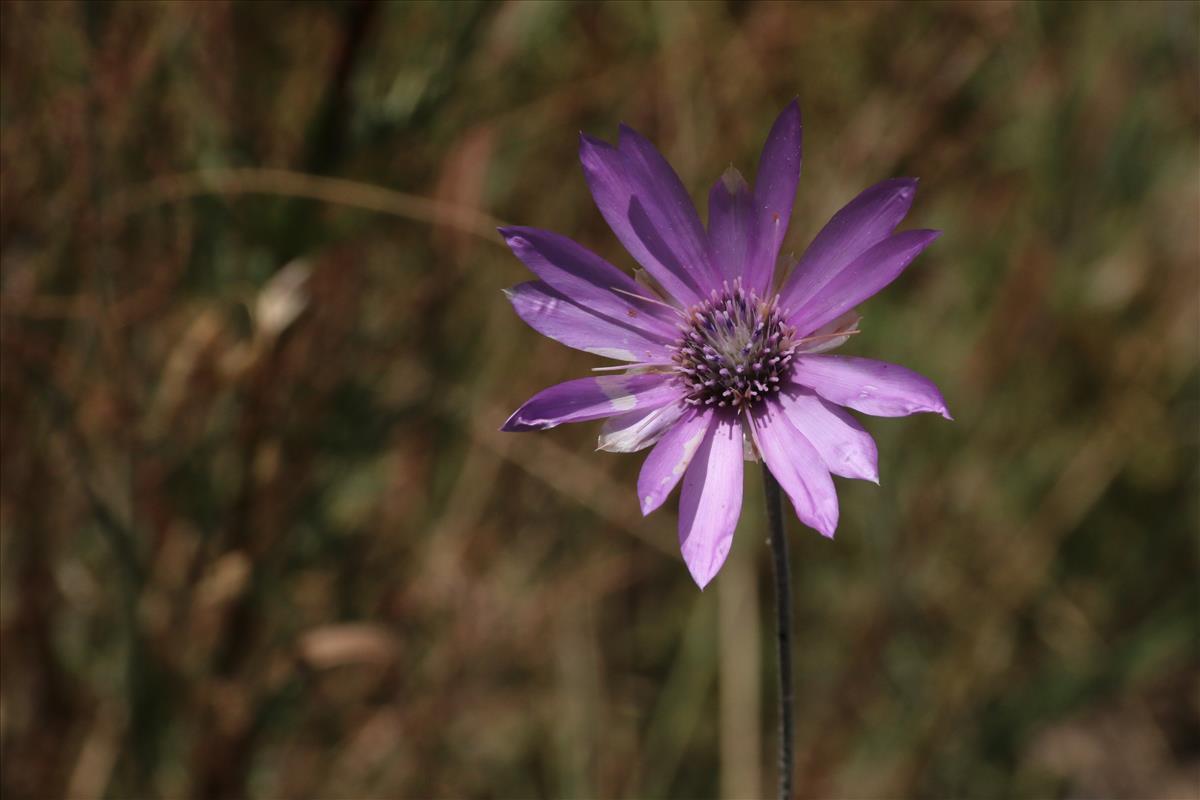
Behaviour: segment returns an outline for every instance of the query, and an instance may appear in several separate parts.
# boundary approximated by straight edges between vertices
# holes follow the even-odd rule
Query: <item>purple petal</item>
[[[669,338],[601,316],[575,303],[541,281],[532,281],[507,289],[505,293],[519,316],[539,333],[574,348],[612,359],[635,362],[665,362],[670,360],[671,354],[666,348]]]
[[[721,567],[729,552],[741,508],[743,468],[742,424],[736,416],[722,414],[708,430],[684,476],[680,502],[679,535],[683,559],[696,582],[702,590]]]
[[[789,420],[774,402],[767,402],[751,412],[752,434],[762,456],[772,474],[789,497],[799,519],[805,524],[827,537],[833,537],[838,522],[839,510],[836,492],[829,472],[817,449]]]
[[[597,449],[612,452],[636,452],[656,444],[671,428],[684,413],[687,408],[686,404],[677,403],[650,410],[636,411],[607,419],[602,426],[598,441]]]
[[[571,239],[548,231],[522,227],[501,228],[500,232],[515,255],[549,286],[581,306],[634,327],[668,337],[674,336],[679,320],[678,314],[654,299],[631,277]]]
[[[793,386],[780,393],[778,400],[784,416],[815,448],[826,468],[835,475],[878,482],[877,448],[870,434],[847,412],[815,395],[811,390]]]
[[[710,262],[704,228],[689,194],[675,171],[652,143],[631,128],[622,124],[619,129],[618,148],[625,155],[632,170],[631,176],[635,184],[635,194],[643,203],[656,232],[701,290],[717,288]]]
[[[736,169],[730,167],[711,189],[709,203],[709,245],[713,263],[721,280],[732,284],[739,277],[744,277],[751,249],[756,241],[755,230],[754,201],[750,190],[744,179]]]
[[[924,230],[912,230],[896,234],[870,248],[818,290],[803,306],[793,308],[787,320],[802,334],[812,331],[835,319],[880,291],[894,280],[930,243],[940,236],[940,231]]]
[[[680,255],[672,249],[672,230],[664,224],[660,228],[662,213],[652,194],[647,192],[642,178],[636,173],[627,154],[597,139],[581,135],[580,158],[588,185],[598,208],[624,247],[671,296],[685,306],[695,304],[705,292],[700,288],[703,284],[685,267]],[[687,209],[679,213],[695,215],[689,199]],[[659,213],[652,217],[650,208]]]
[[[757,217],[757,244],[754,257],[749,261],[745,279],[746,285],[763,294],[770,286],[781,246],[788,227],[800,175],[802,151],[802,131],[801,116],[797,100],[793,100],[778,116],[764,144],[755,178],[754,199]]]
[[[834,215],[815,238],[789,276],[780,294],[781,306],[795,311],[806,305],[819,290],[867,250],[888,237],[908,212],[915,196],[917,179],[899,178],[882,182],[864,191]]]
[[[659,374],[637,374],[633,375],[612,375],[579,379],[556,385],[540,392],[528,401],[511,416],[502,427],[502,431],[524,431],[549,429],[561,424],[602,418],[642,409],[658,408],[681,399],[681,392],[670,376]]]
[[[906,368],[884,362],[857,357],[825,355],[799,355],[793,359],[793,381],[810,388],[830,402],[872,415],[890,417],[923,412],[935,412],[950,420],[944,399],[935,385],[928,379]]]
[[[700,411],[689,408],[672,428],[661,439],[644,462],[638,481],[638,495],[642,513],[648,515],[662,504],[683,476],[698,448],[712,426],[714,414],[710,408]]]

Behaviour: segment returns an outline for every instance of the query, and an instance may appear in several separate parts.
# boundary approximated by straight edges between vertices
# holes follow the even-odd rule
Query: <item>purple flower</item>
[[[644,515],[657,509],[682,479],[679,534],[683,558],[701,589],[717,573],[728,554],[741,507],[743,462],[761,457],[788,495],[801,522],[832,538],[840,513],[831,474],[878,482],[876,446],[868,433],[843,407],[881,417],[934,411],[949,418],[944,399],[931,381],[903,367],[868,359],[824,354],[857,332],[856,306],[886,287],[940,232],[929,230],[894,231],[914,201],[916,179],[891,179],[864,191],[830,220],[781,284],[775,282],[776,265],[796,193],[801,161],[801,117],[795,100],[778,117],[763,148],[753,189],[730,167],[709,192],[709,227],[704,228],[678,176],[654,146],[633,130],[622,125],[616,147],[583,134],[579,154],[595,203],[624,247],[645,270],[636,280],[566,237],[534,228],[501,228],[509,247],[540,279],[513,287],[506,293],[520,317],[537,331],[569,346],[628,364],[602,369],[623,371],[570,381],[539,392],[511,416],[501,430],[526,432],[606,417],[598,449],[627,453],[654,446],[641,469],[637,492]]]

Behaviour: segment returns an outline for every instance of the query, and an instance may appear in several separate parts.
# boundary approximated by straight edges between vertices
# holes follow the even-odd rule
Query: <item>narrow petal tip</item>
[[[833,539],[835,535],[840,515],[840,509],[835,506],[831,513],[823,513],[815,519],[805,522],[810,525],[823,537],[829,539]]]
[[[521,417],[521,409],[519,409],[511,415],[499,429],[500,432],[524,432],[534,430],[541,430],[550,427],[554,425],[532,424],[527,420]]]
[[[949,411],[948,406],[940,390],[933,384],[932,389],[934,396],[934,400],[926,410],[929,412],[937,414],[949,421],[955,421]]]
[[[884,183],[884,186],[889,185],[900,188],[896,195],[906,206],[910,206],[917,191],[919,180],[914,177],[900,177]]]
[[[502,432],[523,432],[547,430],[557,426],[556,422],[548,420],[533,420],[517,419],[515,417],[509,419],[499,430]]]
[[[706,564],[704,559],[688,559],[686,552],[684,555],[684,561],[691,577],[702,592],[713,580],[723,564],[723,559],[718,560],[715,565],[711,564]]]
[[[591,150],[615,150],[608,142],[580,131],[580,144],[579,148],[581,156]]]
[[[730,195],[734,195],[741,191],[749,191],[749,185],[738,169],[730,165],[723,173],[720,180],[724,188]]]
[[[706,587],[711,581],[714,575],[712,575],[705,577],[695,571],[691,571],[689,566],[689,571],[694,581],[697,585],[700,591],[704,591]]]
[[[684,561],[690,575],[698,588],[702,591],[709,585],[720,571],[730,551],[730,543],[726,542],[714,557],[699,557],[696,553],[685,548],[683,552]]]
[[[799,102],[799,98],[797,95],[786,105],[780,113],[777,118],[776,124],[786,119],[788,123],[794,125],[797,131],[802,130],[802,115]]]

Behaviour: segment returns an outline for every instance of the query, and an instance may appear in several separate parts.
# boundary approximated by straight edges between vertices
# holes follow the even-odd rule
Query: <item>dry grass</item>
[[[590,200],[574,159],[578,129],[610,138],[623,119],[658,141],[698,200],[730,161],[749,170],[772,116],[796,93],[805,111],[806,168],[789,243],[798,250],[861,187],[900,174],[923,179],[911,224],[947,233],[892,289],[864,306],[864,331],[847,350],[903,363],[939,382],[957,419],[868,420],[880,444],[882,487],[840,482],[844,516],[834,544],[791,522],[797,586],[800,793],[802,797],[1200,797],[1197,499],[1200,63],[1196,4],[307,4],[0,4],[2,19],[0,494],[0,783],[6,797],[754,797],[773,784],[773,691],[766,551],[754,477],[735,550],[711,590],[698,594],[678,558],[671,509],[642,519],[631,487],[641,459],[593,452],[594,425],[518,437],[495,432],[506,413],[539,388],[598,365],[523,328],[498,292],[525,275],[492,233],[495,218],[560,230],[630,267]]]

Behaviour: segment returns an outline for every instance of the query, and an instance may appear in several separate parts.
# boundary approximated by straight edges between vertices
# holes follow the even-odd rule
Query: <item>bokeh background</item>
[[[843,520],[833,543],[789,520],[796,585],[799,796],[806,798],[1194,798],[1200,795],[1198,520],[1200,193],[1200,6],[1196,4],[345,3],[5,3],[1,6],[2,488],[0,495],[0,741],[4,798],[752,798],[774,791],[775,683],[769,565],[758,475],[748,471],[746,508],[730,561],[708,591],[698,592],[677,554],[674,504],[643,520],[632,488],[642,458],[593,452],[598,423],[518,436],[496,432],[508,413],[536,390],[602,363],[540,337],[517,320],[499,290],[527,277],[493,232],[497,220],[552,228],[631,268],[591,201],[575,158],[579,129],[610,139],[624,120],[658,142],[698,201],[730,162],[750,174],[773,116],[796,94],[805,114],[805,168],[787,248],[799,252],[834,211],[871,183],[906,174],[923,180],[908,224],[946,233],[893,287],[864,306],[864,330],[844,350],[902,363],[935,379],[957,418],[866,419],[880,446],[882,486],[839,481]]]

